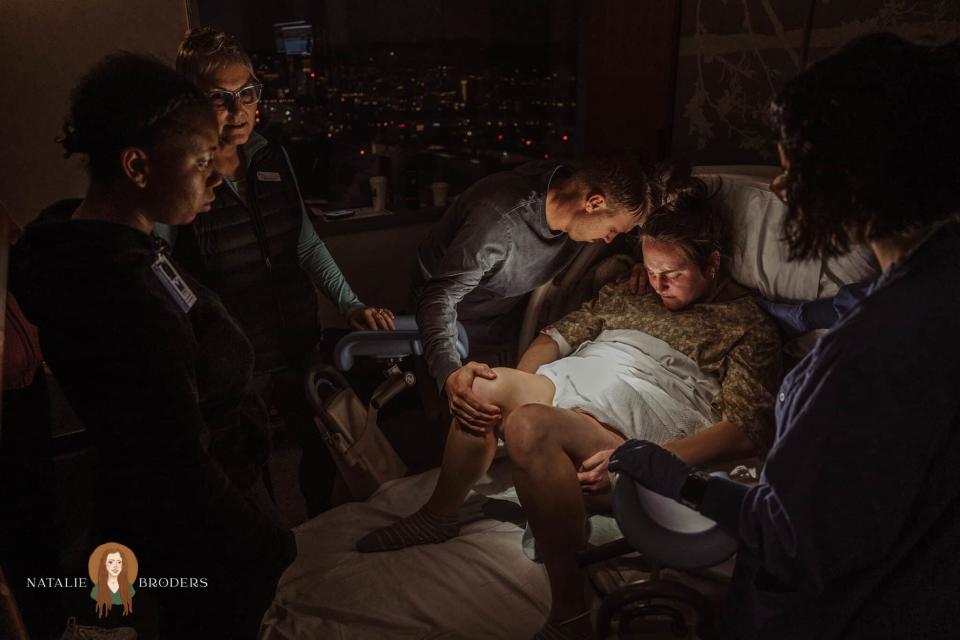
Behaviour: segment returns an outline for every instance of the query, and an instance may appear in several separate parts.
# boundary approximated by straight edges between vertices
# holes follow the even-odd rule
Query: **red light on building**
[[[549,159],[549,153],[544,153],[543,158],[545,159]]]
[[[364,156],[366,152],[365,153],[365,149],[360,149],[359,154],[362,156]]]
[[[399,129],[405,129],[407,125],[403,122],[402,122],[397,125]]]
[[[526,139],[524,142],[526,146],[530,146],[533,144],[533,140],[529,139]]]
[[[326,135],[326,136],[328,139],[332,139],[333,135],[331,132],[328,132]]]
[[[496,137],[498,141],[502,141],[504,139],[504,135],[502,133],[497,135]]]
[[[569,137],[568,135],[564,134],[563,136],[562,134],[561,140],[565,142],[568,141]]]

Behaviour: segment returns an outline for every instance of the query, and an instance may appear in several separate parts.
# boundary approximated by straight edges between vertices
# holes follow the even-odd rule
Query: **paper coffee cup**
[[[430,184],[432,193],[434,207],[441,207],[446,206],[449,187],[448,182],[434,182]]]
[[[372,200],[373,210],[378,212],[386,210],[388,180],[386,176],[375,176],[370,178],[370,184],[372,195]]]

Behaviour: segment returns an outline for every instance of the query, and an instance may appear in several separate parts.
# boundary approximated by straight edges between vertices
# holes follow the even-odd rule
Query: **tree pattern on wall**
[[[894,31],[916,42],[937,43],[960,37],[960,4],[953,0],[787,0],[683,0],[682,9],[672,151],[672,156],[691,159],[695,164],[773,164],[776,160],[774,141],[767,115],[769,102],[786,81],[807,65],[828,55],[855,37],[875,31]]]

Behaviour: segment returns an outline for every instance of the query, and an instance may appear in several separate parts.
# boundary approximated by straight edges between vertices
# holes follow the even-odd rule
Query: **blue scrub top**
[[[758,484],[749,490],[740,511],[740,536],[744,542],[730,594],[736,635],[745,638],[857,637],[935,634],[957,607],[949,602],[960,589],[960,318],[960,224],[945,225],[907,257],[891,265],[859,302],[784,379],[776,404],[777,435]]]

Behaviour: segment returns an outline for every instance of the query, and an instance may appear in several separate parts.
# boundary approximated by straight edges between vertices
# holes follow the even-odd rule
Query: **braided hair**
[[[119,52],[107,56],[90,69],[71,92],[70,111],[63,124],[63,134],[56,140],[63,146],[66,158],[76,153],[88,156],[88,168],[93,182],[109,180],[120,174],[119,153],[125,148],[132,146],[152,148],[161,141],[190,127],[192,114],[204,114],[215,127],[215,117],[204,94],[186,77],[155,58],[141,54]]]

